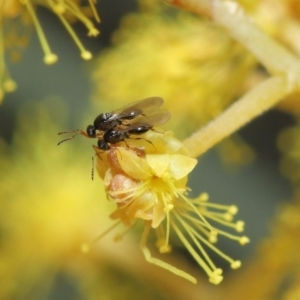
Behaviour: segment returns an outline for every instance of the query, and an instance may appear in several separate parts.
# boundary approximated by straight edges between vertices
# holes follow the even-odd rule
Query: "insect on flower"
[[[59,142],[58,145],[72,139],[79,134],[89,138],[97,138],[98,140],[97,144],[100,149],[104,151],[108,150],[110,148],[109,144],[115,144],[130,138],[132,138],[131,135],[141,135],[152,129],[154,126],[162,124],[166,122],[170,119],[170,114],[167,110],[161,109],[161,107],[165,101],[159,97],[150,97],[132,103],[109,113],[102,113],[96,117],[92,125],[87,126],[86,132],[80,129],[69,131],[60,132],[57,134],[75,133],[70,137]]]
[[[208,248],[229,262],[231,268],[236,269],[241,266],[241,261],[233,259],[224,253],[214,245],[218,240],[218,236],[224,236],[237,241],[242,245],[248,243],[249,239],[244,236],[235,235],[219,229],[214,225],[218,223],[239,232],[243,231],[244,221],[233,222],[233,217],[237,212],[237,207],[233,205],[224,205],[209,203],[207,194],[203,193],[195,199],[190,199],[187,195],[189,190],[187,186],[188,174],[193,170],[197,163],[196,159],[189,156],[188,151],[180,141],[173,137],[172,132],[168,131],[162,134],[153,130],[148,130],[141,140],[129,139],[127,147],[116,145],[103,152],[96,146],[95,151],[103,157],[95,154],[97,174],[102,178],[108,200],[116,205],[116,209],[109,217],[116,222],[96,238],[93,242],[82,245],[82,251],[87,252],[91,246],[114,228],[120,223],[128,227],[123,231],[115,236],[116,241],[120,240],[138,221],[144,221],[144,228],[140,242],[140,248],[146,260],[150,263],[167,270],[193,283],[197,282],[196,278],[190,274],[160,259],[153,256],[147,245],[151,232],[155,232],[157,239],[155,245],[161,254],[166,254],[172,251],[171,236],[175,234],[197,262],[207,274],[210,282],[218,285],[223,279],[222,270],[213,263],[205,249]]]
[[[163,104],[163,99],[158,97],[151,97],[133,103],[110,113],[103,113],[96,117],[93,124],[88,126],[86,131],[78,130],[58,133],[74,133],[71,137],[62,140],[59,144],[72,139],[79,134],[89,138],[94,138],[98,139],[97,146],[93,146],[95,153],[92,157],[93,161],[92,178],[95,158],[97,174],[102,178],[108,200],[116,205],[116,209],[109,217],[117,221],[102,234],[97,237],[94,242],[82,246],[83,251],[88,251],[91,245],[121,223],[128,228],[123,232],[115,237],[119,240],[139,220],[144,221],[144,228],[140,242],[140,247],[145,258],[148,262],[171,272],[196,284],[196,278],[188,273],[162,260],[153,257],[147,243],[151,231],[155,232],[157,237],[156,246],[162,255],[172,250],[170,234],[175,234],[197,262],[207,274],[210,282],[217,285],[223,280],[222,269],[216,267],[205,250],[206,246],[230,263],[231,268],[236,269],[240,267],[241,262],[231,258],[213,245],[218,239],[218,235],[223,235],[237,241],[243,245],[250,240],[244,236],[238,236],[220,230],[207,220],[211,219],[214,223],[219,223],[239,232],[243,231],[244,222],[240,221],[233,223],[233,216],[237,211],[237,207],[208,203],[208,196],[205,192],[195,199],[188,198],[187,194],[189,190],[187,186],[188,174],[193,170],[198,160],[190,156],[188,151],[180,141],[173,137],[172,132],[159,132],[154,130],[154,126],[162,124],[169,120],[170,116],[169,112],[161,108]]]
[[[91,177],[94,178],[94,156],[99,154],[96,149],[101,149],[102,151],[106,151],[110,149],[110,144],[116,144],[123,141],[127,144],[125,139],[143,139],[140,137],[132,137],[132,135],[141,135],[154,128],[154,126],[162,124],[166,122],[170,119],[170,113],[166,110],[161,108],[164,102],[163,98],[157,97],[150,97],[132,103],[109,113],[102,113],[95,118],[93,125],[88,125],[86,131],[79,129],[72,131],[59,132],[58,134],[74,133],[72,136],[61,141],[57,145],[70,140],[77,136],[79,134],[89,138],[98,138],[97,146],[93,146],[96,152],[92,157],[92,168]]]

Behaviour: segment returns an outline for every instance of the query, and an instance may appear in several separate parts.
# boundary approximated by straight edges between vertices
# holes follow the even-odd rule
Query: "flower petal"
[[[172,177],[177,180],[182,178],[186,176],[193,170],[197,163],[197,159],[192,158],[184,155],[178,154],[172,154],[174,155],[170,155],[170,160],[169,171]]]
[[[170,161],[170,155],[168,154],[152,154],[154,155],[149,154],[151,155],[146,155],[146,160],[148,164],[152,170],[153,174],[154,175],[158,177],[162,177],[163,174],[167,171]]]
[[[148,178],[153,175],[152,174],[151,170],[148,165],[147,161],[143,158],[138,156],[136,152],[134,150],[130,150],[119,147],[117,153],[119,163],[122,169],[128,176],[133,178],[134,179],[143,180]]]

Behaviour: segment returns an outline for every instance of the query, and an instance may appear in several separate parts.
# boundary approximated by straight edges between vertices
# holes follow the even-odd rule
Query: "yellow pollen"
[[[199,201],[203,201],[204,202],[209,200],[209,195],[206,193],[202,193],[198,198]]]
[[[237,221],[236,223],[236,227],[235,227],[237,232],[242,232],[244,229],[244,225],[246,224],[242,221]]]
[[[91,28],[88,33],[88,36],[93,36],[94,37],[98,35],[99,33],[99,31],[95,28]]]
[[[223,273],[222,269],[218,268],[216,269],[215,269],[212,273],[209,278],[209,282],[210,282],[217,285],[218,284],[223,280],[223,276],[221,274]]]
[[[239,239],[239,243],[242,245],[244,245],[250,242],[250,239],[248,237],[244,236],[243,236]]]
[[[174,207],[174,205],[172,204],[168,204],[164,207],[164,211],[167,213],[169,213]]]
[[[213,228],[210,232],[211,235],[213,236],[217,236],[218,234],[218,230],[214,229]]]
[[[235,215],[238,211],[238,207],[234,205],[231,205],[228,210],[228,212],[232,214],[233,215]]]
[[[54,4],[52,7],[53,11],[57,14],[63,14],[66,10],[64,6],[60,4]]]
[[[231,267],[232,269],[236,269],[240,267],[241,265],[241,261],[237,260],[231,263]]]
[[[51,64],[57,61],[57,59],[56,55],[52,53],[49,45],[47,41],[41,26],[37,17],[35,13],[34,9],[30,0],[24,0],[24,4],[25,4],[30,15],[32,19],[37,33],[43,50],[45,54],[44,61],[47,64]]]
[[[57,62],[58,58],[57,55],[56,55],[53,53],[48,53],[50,54],[46,54],[44,58],[44,63],[48,65],[55,64],[53,63]]]
[[[232,221],[233,219],[233,218],[232,214],[228,213],[226,213],[223,215],[225,220],[228,221]]]
[[[172,251],[172,247],[169,245],[164,245],[160,247],[159,250],[160,253],[168,253]]]
[[[91,52],[85,50],[81,53],[81,57],[85,60],[89,60],[93,57],[92,56]]]
[[[212,243],[216,243],[218,240],[217,236],[209,236],[209,242]]]
[[[218,231],[213,229],[214,230],[211,230],[208,237],[209,241],[209,242],[214,243],[216,243],[218,240]]]

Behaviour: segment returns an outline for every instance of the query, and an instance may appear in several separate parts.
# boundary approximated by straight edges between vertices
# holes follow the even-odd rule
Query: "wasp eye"
[[[88,124],[87,129],[86,131],[88,136],[93,138],[96,137],[96,130],[94,126],[93,125],[89,125]]]

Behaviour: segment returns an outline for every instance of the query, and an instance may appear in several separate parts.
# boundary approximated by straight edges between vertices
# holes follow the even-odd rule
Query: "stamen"
[[[201,213],[199,213],[199,212],[195,205],[193,205],[192,201],[187,198],[182,194],[181,193],[181,197],[185,202],[190,209],[195,212],[198,217],[205,223],[206,227],[212,229],[211,225],[210,225]]]
[[[195,233],[196,231],[192,229],[192,227],[183,220],[180,215],[176,213],[177,214],[175,214],[177,218],[186,231],[192,239],[195,244],[196,245],[206,261],[207,261],[207,266],[208,264],[212,271],[216,269],[216,267],[210,258],[207,253],[202,246],[195,237],[194,231]],[[197,233],[197,235],[196,235],[200,241],[205,241],[207,244],[207,242],[202,236]],[[202,261],[205,263],[203,259],[197,254],[201,260]],[[208,274],[209,275],[211,272],[208,273]]]
[[[184,278],[195,284],[197,283],[197,279],[187,273],[165,262],[158,259],[151,257],[151,253],[146,244],[151,227],[150,228],[150,223],[145,223],[144,232],[143,230],[142,237],[140,243],[140,247],[143,253],[145,258],[148,262],[158,266],[167,270],[175,274],[176,275]]]
[[[201,194],[197,197],[197,198],[193,200],[195,203],[198,203],[202,205],[204,201],[205,202],[209,200],[209,195],[207,193],[203,193]]]
[[[90,0],[89,1],[89,3],[93,13],[95,19],[99,24],[100,22],[100,18],[98,13],[95,7],[95,5],[96,1]]]
[[[169,243],[166,247],[166,236],[165,231],[162,224],[161,224],[156,228],[155,232],[157,237],[157,240],[155,244],[157,248],[158,248],[160,253],[168,253],[172,251],[172,247]]]
[[[30,14],[36,29],[42,48],[45,54],[44,58],[44,62],[47,64],[52,64],[56,62],[58,58],[51,50],[43,31],[41,26],[37,18],[30,0],[24,0],[24,2],[27,7],[29,14]]]
[[[225,231],[219,230],[218,229],[218,233],[221,235],[231,239],[234,240],[238,241],[239,243],[244,245],[245,244],[249,242],[249,238],[248,238],[245,236],[239,237],[241,236],[236,236]]]
[[[130,227],[128,227],[121,233],[116,234],[114,238],[114,241],[118,242],[119,241],[137,224],[137,222],[136,220]]]
[[[226,212],[227,213],[221,212],[217,212],[207,211],[206,208],[204,211],[203,209],[203,213],[201,209],[200,211],[201,213],[205,215],[206,215],[207,212],[209,212],[210,217],[211,216],[213,216],[217,219],[222,219],[226,221],[231,222],[233,220],[233,216],[230,214]]]
[[[212,229],[212,227],[209,228],[209,230],[206,226],[206,223],[204,223],[200,220],[189,215],[190,214],[184,214],[184,213],[180,215],[193,223],[193,225],[196,225],[196,228],[202,232],[203,234],[209,238],[212,236],[216,236],[215,237],[217,236],[216,232],[218,231]],[[178,213],[180,213],[179,211]]]
[[[208,202],[202,203],[204,202],[198,203],[200,202],[196,203],[201,205],[199,206],[205,207],[216,208],[214,209],[224,210],[233,215],[234,215],[238,212],[238,208],[234,205],[231,205],[231,206],[219,204]]]
[[[142,182],[144,183],[139,183],[135,186],[131,188],[124,189],[113,191],[109,191],[108,193],[116,203],[125,201],[127,202],[125,206],[129,205],[129,204],[145,192],[148,188],[148,186],[146,182]],[[120,201],[117,200],[119,199]]]
[[[235,225],[235,228],[237,232],[243,232],[244,230],[244,225],[245,225],[244,221],[237,221]]]
[[[231,268],[233,269],[237,269],[240,268],[241,264],[241,261],[237,260],[235,262],[234,260],[231,264]]]
[[[166,202],[166,198],[163,194],[161,197],[164,205],[164,210],[166,214],[166,235],[165,242],[164,246],[160,247],[163,249],[159,251],[167,251],[169,243],[170,229],[170,216],[169,212],[174,208],[174,205],[173,204],[169,204]]]
[[[213,272],[204,261],[205,260],[201,259],[197,252],[195,250],[184,236],[177,226],[176,226],[174,222],[172,222],[172,229],[173,227],[175,231],[179,238],[182,242],[189,252],[194,258],[197,262],[204,270],[208,275],[210,277],[215,277]],[[220,281],[222,280],[222,276],[221,275]],[[214,281],[213,283],[215,283]]]
[[[190,231],[193,232],[194,235],[210,248],[215,252],[221,257],[226,260],[231,264],[235,261],[230,257],[221,251],[209,242],[201,237],[193,228],[190,228]]]
[[[81,53],[81,57],[86,60],[88,60],[92,58],[92,54],[84,48],[83,44],[81,42],[70,25],[61,14],[57,14],[57,15],[65,27],[66,29],[73,39],[75,43],[78,47]]]
[[[121,220],[119,220],[110,227],[102,233],[91,242],[89,243],[85,243],[81,245],[81,251],[85,253],[89,252],[92,245],[94,245],[96,243],[107,234],[112,230],[118,225],[121,223]]]
[[[243,229],[241,221],[237,221],[235,224],[221,219],[222,218],[217,217],[212,213],[208,211],[205,212],[205,217],[206,217],[219,223],[228,227],[234,228],[235,229],[239,232],[244,231],[239,229]]]
[[[250,242],[250,239],[248,237],[244,236],[242,236],[239,241],[240,244],[243,245],[244,245]]]
[[[86,26],[89,32],[88,35],[91,36],[96,36],[100,33],[99,32],[94,26],[92,22],[79,10],[77,5],[73,2],[75,1],[65,1],[64,4],[66,8],[67,9],[77,18]]]
[[[50,6],[56,14],[63,14],[66,10],[64,6],[60,3],[53,3],[53,1],[48,1],[50,2]]]

